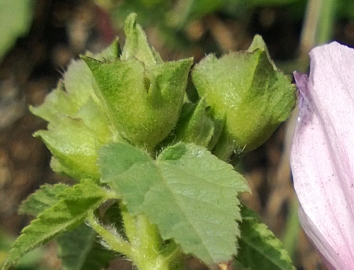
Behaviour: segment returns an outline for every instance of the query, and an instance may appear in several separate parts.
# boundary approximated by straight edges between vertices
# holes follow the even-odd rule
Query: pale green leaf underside
[[[66,232],[59,236],[57,240],[58,246],[58,256],[61,260],[62,270],[99,270],[103,268],[108,266],[109,262],[113,259],[114,255],[113,253],[103,247],[97,242],[98,240],[97,234],[89,227],[85,224],[82,224],[68,232]]]
[[[24,201],[22,203],[19,209],[19,214],[27,214],[35,216],[52,206],[59,201],[58,195],[69,187],[64,184],[49,185],[47,184],[41,186],[36,192],[32,194]]]
[[[237,260],[241,262],[244,266],[254,270],[262,269],[263,270],[295,270],[287,251],[284,249],[282,244],[267,227],[266,225],[261,222],[257,214],[243,206],[242,208],[242,223],[240,224],[241,234],[239,241],[240,248],[238,253]]]
[[[40,245],[45,243],[60,233],[73,228],[83,222],[88,213],[98,207],[106,198],[106,192],[98,186],[89,182],[84,182],[67,189],[60,194],[60,201],[37,216],[37,219],[33,220],[30,225],[24,228],[20,236],[15,242],[9,252],[8,257],[1,269],[7,269],[19,260],[22,256]]]
[[[155,161],[139,149],[127,144],[115,143],[103,147],[100,153],[99,164],[102,171],[102,181],[112,186],[122,198],[128,209],[133,214],[146,214],[151,221],[157,225],[163,238],[168,239],[173,238],[182,248],[184,252],[193,254],[209,265],[230,259],[237,252],[236,243],[236,238],[239,234],[238,224],[234,221],[241,219],[238,206],[239,203],[236,196],[238,192],[247,191],[248,187],[243,177],[233,170],[232,166],[219,160],[204,148],[191,144],[180,143],[164,150]]]

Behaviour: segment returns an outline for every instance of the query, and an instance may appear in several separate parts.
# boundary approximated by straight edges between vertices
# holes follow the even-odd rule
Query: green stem
[[[301,36],[300,45],[300,59],[306,59],[309,51],[316,45],[328,42],[332,38],[333,32],[333,26],[336,14],[336,3],[339,1],[333,0],[309,0],[308,3]]]
[[[122,238],[118,233],[115,233],[103,227],[94,216],[93,211],[88,217],[88,221],[90,225],[106,243],[111,249],[119,253],[123,254],[129,258],[132,258],[132,249],[129,243]]]
[[[155,225],[150,223],[147,217],[143,215],[132,216],[128,211],[125,206],[121,204],[121,211],[124,223],[125,231],[130,243],[132,251],[132,255],[130,257],[139,270],[148,270],[152,269],[157,270],[169,270],[172,263],[178,262],[178,258],[181,254],[177,245],[173,243],[165,245],[163,242]]]
[[[304,58],[307,59],[307,55],[311,48],[312,49],[316,44],[316,31],[318,28],[319,21],[322,3],[324,1],[320,0],[309,0],[307,5],[305,18],[304,21],[301,35],[300,44],[300,59]]]
[[[298,234],[300,229],[300,225],[298,217],[298,206],[299,208],[298,200],[296,196],[291,197],[290,211],[283,236],[282,240],[284,247],[288,252],[292,259],[295,259],[296,248],[298,240]]]
[[[333,36],[333,32],[335,17],[336,17],[337,5],[335,5],[339,2],[336,0],[322,0],[322,6],[320,14],[319,23],[318,25],[316,38],[317,44],[322,44],[328,42]]]
[[[129,242],[123,239],[123,237],[113,230],[109,230],[100,224],[92,212],[87,219],[90,225],[100,236],[110,248],[118,253],[122,254],[132,261],[135,266],[140,270],[148,270],[152,269],[157,270],[169,270],[172,263],[175,269],[182,269],[182,253],[178,245],[177,245],[172,241],[169,243],[164,243],[155,225],[150,223],[146,216],[142,215],[132,216],[123,204],[121,204],[121,212],[125,228],[125,232]]]

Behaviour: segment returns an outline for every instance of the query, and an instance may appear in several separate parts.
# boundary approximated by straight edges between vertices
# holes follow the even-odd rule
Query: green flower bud
[[[48,130],[42,130],[35,133],[36,136],[41,138],[54,156],[51,164],[54,171],[65,174],[78,180],[85,178],[90,178],[98,180],[100,176],[98,168],[96,164],[98,149],[105,144],[113,140],[117,140],[117,135],[113,133],[107,117],[101,108],[97,98],[94,92],[94,81],[91,71],[82,60],[72,62],[64,76],[63,80],[55,90],[47,96],[44,103],[38,107],[32,107],[31,110],[34,114],[41,117],[49,122]],[[98,55],[91,55],[97,59],[104,57],[107,59],[114,59],[118,57],[118,43],[114,42],[111,46]]]
[[[182,106],[189,71],[193,59],[187,59],[174,62],[162,62],[160,57],[148,44],[145,35],[140,26],[136,24],[136,15],[132,14],[127,18],[125,30],[127,37],[125,46],[119,60],[101,62],[87,57],[82,58],[91,70],[97,84],[96,94],[101,101],[111,123],[121,136],[136,145],[151,150],[160,142],[167,137],[178,121]]]
[[[215,148],[215,153],[222,158],[228,158],[234,149],[239,153],[257,148],[272,134],[279,124],[287,119],[293,108],[296,100],[295,87],[291,83],[290,78],[282,74],[269,59],[267,50],[262,39],[258,35],[248,51],[233,52],[218,59],[213,55],[206,56],[195,68],[192,73],[193,82],[200,96],[205,98],[207,105],[211,107],[211,114],[216,121],[225,121],[222,134]]]

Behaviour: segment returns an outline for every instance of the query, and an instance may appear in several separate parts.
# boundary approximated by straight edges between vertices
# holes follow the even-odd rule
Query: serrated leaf
[[[31,215],[36,216],[40,213],[49,208],[59,201],[58,195],[70,186],[63,184],[59,184],[51,185],[45,184],[40,187],[36,192],[32,194],[24,201],[21,204],[19,211],[20,214],[27,214]]]
[[[261,222],[259,217],[255,212],[243,206],[241,210],[242,218],[242,223],[240,223],[241,237],[239,240],[239,249],[237,259],[244,266],[254,270],[262,269],[263,270],[295,270],[287,251],[284,249],[282,244],[267,227],[266,225]]]
[[[69,188],[60,194],[60,200],[54,205],[38,215],[37,219],[33,220],[28,226],[23,229],[21,234],[17,239],[9,252],[8,257],[5,263],[2,267],[3,270],[8,269],[20,259],[24,254],[45,243],[62,232],[73,228],[83,222],[89,212],[96,209],[107,198],[106,191],[100,187],[88,181],[86,181]]]
[[[127,144],[115,143],[103,147],[100,152],[99,165],[102,172],[102,181],[113,187],[122,198],[128,209],[133,215],[140,214],[145,214],[152,222],[156,224],[163,238],[168,239],[173,238],[182,248],[184,252],[193,254],[209,265],[229,260],[237,252],[236,238],[239,234],[238,224],[234,220],[240,220],[239,203],[236,197],[238,192],[248,191],[248,186],[243,177],[233,170],[232,166],[219,160],[204,148],[196,145],[180,143],[166,149],[161,153],[155,162],[148,155],[137,148]]]
[[[57,240],[58,246],[58,256],[61,260],[62,270],[99,270],[108,266],[109,262],[114,258],[114,253],[106,249],[96,241],[98,241],[97,233],[85,224],[82,224],[68,232],[66,232],[59,236]]]

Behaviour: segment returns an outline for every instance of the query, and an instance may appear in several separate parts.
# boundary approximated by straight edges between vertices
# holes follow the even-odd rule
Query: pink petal
[[[295,189],[301,205],[300,213],[300,221],[306,233],[311,239],[327,262],[335,269],[341,270],[348,269],[354,269],[354,50],[334,42],[323,46],[317,47],[310,52],[311,62],[311,71],[309,79],[304,75],[296,73],[295,78],[300,94],[299,99],[299,117],[293,139],[291,154],[291,164],[294,180]]]

